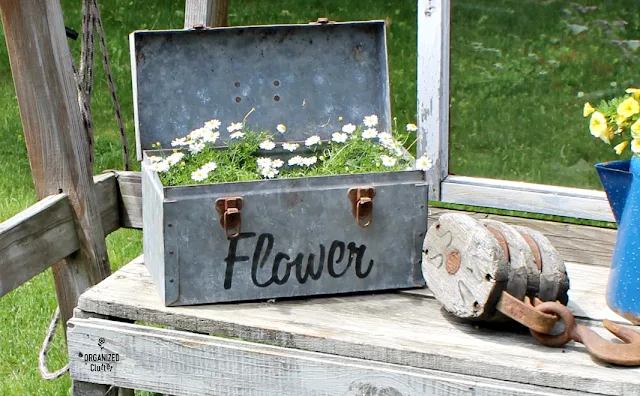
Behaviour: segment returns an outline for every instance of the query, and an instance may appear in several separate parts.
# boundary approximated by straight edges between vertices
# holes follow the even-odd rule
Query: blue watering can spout
[[[625,207],[631,184],[634,175],[630,171],[630,161],[626,160],[621,160],[595,164],[595,166],[611,207],[617,224],[620,225],[620,220]]]

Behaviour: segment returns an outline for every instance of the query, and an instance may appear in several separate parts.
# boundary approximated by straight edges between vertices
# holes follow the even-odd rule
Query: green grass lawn
[[[571,6],[569,0],[456,0],[453,9],[451,75],[451,172],[456,174],[518,180],[590,188],[600,188],[592,165],[596,162],[615,158],[610,147],[600,144],[588,134],[587,121],[582,118],[582,105],[585,100],[596,102],[611,95],[622,93],[627,86],[640,85],[636,66],[640,52],[634,49],[640,24],[640,4],[635,0],[590,1],[600,9],[585,12]],[[399,124],[415,121],[416,97],[416,1],[368,0],[269,0],[232,0],[229,21],[232,25],[309,22],[322,15],[338,21],[376,19],[388,19],[392,111]],[[0,300],[0,395],[67,395],[70,384],[68,376],[56,381],[42,381],[37,368],[37,354],[56,303],[51,273],[47,271]],[[110,0],[101,2],[108,47],[131,147],[134,148],[128,34],[135,29],[182,28],[185,2]],[[5,220],[34,203],[35,199],[6,48],[0,45],[0,220]],[[109,168],[121,168],[120,142],[100,59],[96,57],[93,115],[96,126],[96,173]],[[109,253],[114,270],[142,252],[140,231],[121,230],[107,237]],[[80,2],[63,1],[66,26],[81,30]],[[63,345],[59,336],[50,355],[50,365],[54,370],[66,362]],[[77,59],[81,43],[69,41]]]

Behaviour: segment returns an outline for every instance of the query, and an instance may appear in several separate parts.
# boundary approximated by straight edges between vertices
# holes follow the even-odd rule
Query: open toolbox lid
[[[130,44],[137,156],[141,161],[143,151],[153,149],[152,144],[159,142],[163,148],[169,148],[172,140],[187,134],[212,119],[221,120],[221,141],[227,141],[226,125],[240,121],[254,108],[246,120],[247,128],[274,132],[276,142],[301,141],[314,134],[326,140],[345,123],[361,124],[365,116],[375,114],[379,120],[378,130],[391,132],[390,95],[385,21],[359,21],[355,22],[322,22],[306,24],[254,26],[175,30],[134,31],[130,36]],[[287,125],[287,132],[281,135],[275,131],[278,124]]]

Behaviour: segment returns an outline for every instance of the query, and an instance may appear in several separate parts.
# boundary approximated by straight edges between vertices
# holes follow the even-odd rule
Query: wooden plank
[[[615,221],[604,192],[543,185],[528,183],[466,177],[462,176],[449,176],[441,183],[441,201],[452,203],[477,206],[578,218],[611,222]]]
[[[205,26],[212,27],[228,26],[228,6],[229,0],[187,0],[185,4],[185,17],[184,28],[189,29],[196,25],[200,24]]]
[[[418,157],[425,153],[433,162],[433,168],[426,173],[426,180],[430,187],[429,199],[433,201],[441,200],[441,181],[448,177],[449,167],[449,75],[450,31],[450,0],[418,0],[418,13],[417,84],[418,122],[417,147]]]
[[[540,232],[547,237],[558,251],[563,261],[575,263],[610,267],[617,231],[613,229],[539,220],[482,213],[456,211],[448,209],[430,207],[429,224],[438,219],[441,214],[450,212],[459,213],[464,213],[477,219],[494,219],[512,225],[517,225],[529,227]]]
[[[59,0],[0,0],[0,6],[8,51],[37,198],[41,200],[50,195],[64,193],[69,197],[80,248],[76,254],[52,266],[63,323],[69,319],[81,293],[107,276],[110,271],[102,225],[93,185],[90,141],[82,122],[71,61],[71,55],[65,32],[61,6]]]
[[[66,194],[57,194],[45,198],[32,206],[0,224],[0,298],[48,268],[55,263],[71,254],[79,249],[79,245],[70,206]]]
[[[133,228],[142,229],[142,201],[141,176],[140,172],[132,172],[118,172],[117,178],[119,194],[120,226],[126,228]]]
[[[403,396],[433,394],[462,395],[574,395],[587,394],[553,388],[529,386],[428,370],[356,359],[195,334],[187,332],[125,324],[97,319],[74,319],[68,325],[70,373],[73,379],[142,389],[154,392],[169,392],[173,395],[275,395],[288,396],[311,395],[386,395]],[[104,364],[87,361],[90,357],[109,356],[113,361]],[[108,367],[98,372],[97,367]]]
[[[118,187],[116,178],[117,174],[114,172],[109,172],[94,176],[95,194],[98,201],[98,205],[101,216],[101,220],[105,236],[120,228],[120,224],[121,220],[120,215],[120,211]]]
[[[85,293],[79,301],[79,308],[85,311],[164,325],[191,331],[207,332],[280,346],[422,368],[507,381],[613,395],[640,395],[640,368],[612,368],[594,361],[581,344],[571,343],[562,348],[548,348],[537,343],[528,333],[514,330],[488,328],[459,320],[443,311],[435,299],[408,293],[387,293],[279,301],[268,303],[227,304],[183,307],[164,307],[142,261],[139,259],[127,265],[107,279]],[[568,266],[572,287],[584,292],[573,297],[573,289],[569,291],[570,301],[585,310],[583,314],[598,320],[578,320],[608,338],[612,338],[600,324],[601,315],[624,324],[624,319],[612,313],[606,314],[606,306],[601,294],[585,292],[605,289],[608,268],[579,265]]]

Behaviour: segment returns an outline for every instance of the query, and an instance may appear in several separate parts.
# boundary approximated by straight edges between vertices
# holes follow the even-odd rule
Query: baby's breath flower
[[[215,162],[211,161],[201,167],[201,170],[207,173],[214,171],[216,168],[217,170],[217,165]]]
[[[151,170],[159,173],[163,172],[167,172],[170,168],[170,167],[169,163],[165,160],[160,160],[162,161],[153,162],[150,167]]]
[[[244,133],[240,131],[236,131],[236,132],[231,133],[230,138],[233,139],[238,139],[246,135]]]
[[[315,135],[313,135],[305,140],[305,146],[312,146],[317,144],[320,143],[321,140],[319,136]]]
[[[208,173],[201,169],[195,170],[197,171],[192,172],[191,177],[193,181],[199,182],[204,180],[208,177]]]
[[[351,134],[357,129],[356,126],[350,123],[351,124],[347,124],[342,127],[342,132],[349,134]]]
[[[295,151],[299,146],[299,144],[295,143],[283,143],[282,145],[283,149],[284,149],[291,152]]]
[[[283,166],[284,164],[284,162],[280,159],[274,159],[271,164],[273,168],[279,168]]]
[[[274,149],[276,145],[275,144],[273,141],[267,139],[260,143],[259,147],[264,150],[268,150],[269,151]]]
[[[387,156],[386,155],[382,155],[381,157],[382,163],[385,167],[391,167],[395,165],[397,161],[396,158]]]
[[[415,164],[415,168],[418,170],[427,171],[432,168],[433,164],[432,159],[428,158],[426,154],[424,154],[424,155],[417,159]]]
[[[214,131],[218,129],[221,125],[221,123],[219,120],[215,119],[208,121],[204,124],[205,128],[210,129],[208,130]]]
[[[316,156],[310,156],[312,157],[303,158],[302,160],[302,164],[308,166],[310,166],[316,163],[318,159],[317,158]]]
[[[189,143],[187,143],[187,138],[185,137],[181,137],[183,138],[178,138],[172,141],[171,144],[173,147],[180,146],[185,146]]]
[[[348,139],[348,135],[345,133],[338,132],[334,132],[332,135],[332,141],[333,141],[337,143],[344,143]]]
[[[176,152],[167,157],[167,159],[166,160],[170,167],[176,164],[181,161],[185,154],[180,152]]]
[[[278,132],[283,133],[285,133],[287,129],[285,125],[283,124],[278,124],[276,128]]]
[[[363,130],[362,137],[365,139],[370,139],[375,138],[378,134],[377,130],[374,128],[369,128],[364,131]]]
[[[261,172],[262,176],[266,178],[273,178],[279,173],[278,169],[272,168],[263,168]]]
[[[219,132],[215,132],[212,130],[207,130],[207,131],[203,133],[203,137],[202,138],[204,142],[209,143],[215,143],[219,137],[220,136]]]
[[[298,155],[297,155],[288,160],[288,165],[292,166],[295,165],[302,165],[304,158]]]
[[[378,124],[378,119],[377,115],[373,114],[375,115],[365,116],[363,122],[363,123],[366,127],[371,128],[373,128],[377,126]]]
[[[241,130],[243,126],[242,123],[232,123],[229,127],[228,125],[227,130],[230,134],[232,132]]]
[[[256,160],[257,166],[261,168],[267,168],[271,167],[272,163],[272,161],[270,158],[266,157],[261,157]]]
[[[412,123],[408,123],[406,126],[406,130],[410,132],[414,132],[418,130],[417,125],[416,125]]]
[[[204,142],[200,141],[196,141],[198,142],[194,142],[189,145],[189,152],[193,155],[197,154],[202,151],[205,147],[205,146]]]

